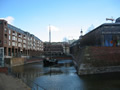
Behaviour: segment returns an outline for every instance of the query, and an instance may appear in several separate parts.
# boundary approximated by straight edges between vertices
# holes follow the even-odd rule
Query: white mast
[[[51,60],[52,56],[51,53],[52,55],[51,48],[51,28],[49,23],[49,39],[50,51],[50,58]]]
[[[51,28],[49,24],[49,43],[51,43]]]

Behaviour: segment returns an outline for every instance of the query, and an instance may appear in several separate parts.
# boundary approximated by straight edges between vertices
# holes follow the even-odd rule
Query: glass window
[[[16,40],[15,35],[14,37],[13,35],[12,40]]]
[[[118,35],[104,35],[104,46],[120,46],[120,38],[119,40],[120,36]]]
[[[7,34],[5,34],[5,38],[7,38]]]
[[[9,42],[9,47],[11,44],[9,40]]]
[[[5,39],[4,43],[7,44],[7,41]]]
[[[15,42],[12,42],[12,46],[15,46]]]
[[[113,46],[112,39],[112,35],[104,35],[104,46]]]
[[[9,34],[9,40],[11,40],[11,36]]]
[[[7,30],[8,29],[4,28],[4,31],[7,32]]]
[[[0,24],[2,24],[2,21],[0,21]]]
[[[11,34],[11,30],[9,30],[9,34]]]
[[[17,47],[17,43],[16,41],[16,45]]]

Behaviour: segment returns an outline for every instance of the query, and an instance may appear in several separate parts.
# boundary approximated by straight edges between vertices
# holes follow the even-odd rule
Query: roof
[[[31,37],[32,35],[36,40],[40,40],[41,41],[39,38],[32,34],[31,34],[28,32],[21,30],[21,29],[9,24],[7,24],[8,28],[9,28],[15,31],[24,35],[27,35],[28,37],[28,33]]]
[[[85,36],[90,33],[94,31],[103,26],[113,26],[111,25],[118,26],[119,25],[120,27],[120,23],[106,23],[102,24],[89,32],[84,35]]]
[[[9,24],[7,24],[8,28],[12,29],[13,30],[22,34],[26,35],[26,33],[22,30],[13,26]]]
[[[120,17],[116,19],[115,23],[119,23],[120,25]]]

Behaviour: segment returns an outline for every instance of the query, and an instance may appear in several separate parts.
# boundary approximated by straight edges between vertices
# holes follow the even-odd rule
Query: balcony
[[[23,40],[23,43],[26,43],[26,40]]]
[[[14,42],[12,42],[12,46],[16,46],[16,43]]]
[[[16,36],[16,33],[12,33],[13,36]]]
[[[21,43],[18,43],[18,47],[22,47]]]
[[[12,38],[12,40],[17,41],[17,39],[14,35]]]
[[[19,38],[22,38],[22,35],[18,35]]]
[[[26,39],[28,37],[24,36],[23,38]]]
[[[27,45],[23,44],[23,48],[26,48],[26,46]]]
[[[18,42],[22,42],[22,38],[21,40],[19,37]]]

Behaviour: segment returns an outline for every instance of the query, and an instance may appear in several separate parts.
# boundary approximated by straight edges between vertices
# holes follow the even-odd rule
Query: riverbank
[[[11,66],[10,67],[23,65],[26,64],[30,63],[39,62],[43,60],[43,58],[35,57],[30,58],[18,57],[15,57],[11,58],[5,58],[5,63],[7,66],[7,67]]]
[[[31,90],[26,84],[22,82],[23,81],[17,78],[15,78],[9,75],[2,73],[0,73],[0,90]]]

